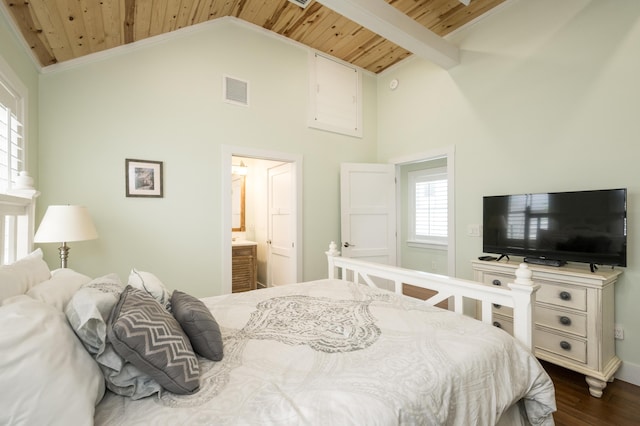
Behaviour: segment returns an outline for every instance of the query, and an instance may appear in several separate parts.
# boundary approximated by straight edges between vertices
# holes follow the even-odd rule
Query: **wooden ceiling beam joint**
[[[458,48],[429,30],[383,0],[315,0],[338,13],[369,29],[373,32],[402,47],[418,56],[431,61],[446,69],[453,67],[459,63],[459,52]]]

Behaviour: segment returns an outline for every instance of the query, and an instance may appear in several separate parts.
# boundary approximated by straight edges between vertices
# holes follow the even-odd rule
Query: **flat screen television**
[[[504,256],[513,255],[526,257],[524,261],[560,266],[568,262],[590,263],[592,271],[599,265],[626,266],[627,258],[626,189],[581,191],[489,196],[483,197],[483,252]]]

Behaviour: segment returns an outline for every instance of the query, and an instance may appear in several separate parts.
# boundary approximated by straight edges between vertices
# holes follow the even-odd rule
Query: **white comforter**
[[[551,414],[555,409],[554,388],[550,379],[530,352],[503,331],[467,317],[429,306],[410,298],[336,280],[323,280],[243,293],[202,299],[220,324],[224,340],[225,359],[216,363],[201,358],[201,390],[192,396],[180,396],[168,393],[135,401],[108,392],[96,410],[97,425],[210,425],[250,424],[255,425],[392,425],[396,424],[445,425],[495,425],[504,412],[518,401],[532,424],[554,424]]]

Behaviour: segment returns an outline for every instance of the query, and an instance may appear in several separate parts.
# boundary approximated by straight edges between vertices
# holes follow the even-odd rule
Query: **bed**
[[[0,270],[0,328],[3,332],[0,347],[1,424],[191,425],[288,424],[426,425],[553,424],[555,397],[552,382],[531,352],[531,312],[536,290],[524,267],[510,291],[477,283],[339,257],[334,246],[327,253],[329,278],[242,293],[196,299],[178,290],[171,291],[152,273],[133,269],[124,283],[114,274],[93,278],[68,269],[49,271],[39,249]],[[491,325],[491,302],[513,307],[517,340]],[[431,288],[439,293],[426,302],[399,294],[404,283]],[[148,342],[158,337],[158,329],[171,338],[156,348]],[[432,306],[444,299],[449,300],[452,311]],[[86,308],[90,293],[98,300],[90,313]],[[381,279],[390,284],[396,291],[376,288]],[[148,354],[165,353],[162,366]],[[135,346],[146,339],[146,353]],[[79,324],[91,324],[90,333]],[[120,364],[109,357],[119,355]]]

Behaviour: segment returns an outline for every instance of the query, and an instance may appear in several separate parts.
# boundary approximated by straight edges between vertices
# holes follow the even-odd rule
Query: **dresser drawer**
[[[573,361],[577,361],[581,363],[586,364],[587,343],[583,340],[562,334],[556,334],[536,327],[534,334],[534,343],[536,348],[557,355],[564,357]],[[493,318],[493,325],[513,336],[513,319],[498,315]]]
[[[537,293],[536,297],[537,303],[543,303],[584,311],[586,311],[587,289],[573,286],[543,281],[533,281],[541,286]]]
[[[560,334],[556,334],[548,331],[536,328],[534,335],[534,340],[536,348],[575,361],[586,364],[587,358],[587,345],[586,341]]]
[[[487,273],[483,274],[483,281],[484,283],[502,287],[508,289],[508,283],[512,282],[516,278],[507,275]],[[513,315],[513,309],[509,307],[493,304],[493,315],[497,314],[512,317]]]
[[[232,256],[234,257],[239,256],[237,257],[244,256],[249,256],[253,257],[255,254],[255,246],[247,245],[249,246],[234,246],[232,249]]]
[[[493,304],[492,309],[494,315],[497,315],[496,314],[505,316],[513,318],[513,308],[496,304]]]
[[[564,332],[573,334],[582,337],[586,337],[587,333],[587,319],[585,315],[581,314],[568,312],[560,310],[554,309],[539,305],[536,305],[535,312],[535,319],[537,324]]]
[[[505,331],[509,334],[513,336],[513,322],[512,318],[504,317],[497,315],[498,316],[493,316],[492,323],[495,327],[499,328]]]
[[[501,274],[485,273],[483,276],[483,282],[487,284],[492,284],[497,286],[501,286],[508,289],[508,283],[515,281],[515,276],[505,275]]]

